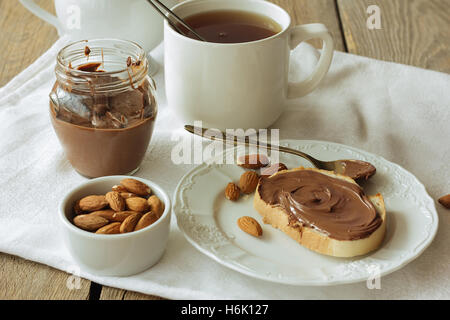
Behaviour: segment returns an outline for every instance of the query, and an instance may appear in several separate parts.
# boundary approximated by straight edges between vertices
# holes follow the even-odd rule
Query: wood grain
[[[4,0],[0,0],[0,42],[1,46],[0,55],[0,87],[7,83],[16,75],[42,55],[55,41],[58,37],[54,27],[36,17],[23,7],[18,1]],[[50,12],[54,12],[53,0],[39,0],[35,2]]]
[[[335,0],[268,0],[278,5],[287,11],[292,17],[294,24],[322,23],[325,24],[332,35],[335,45],[335,49],[341,51],[345,51],[343,35],[341,31],[337,9]],[[317,48],[322,48],[322,43],[318,40],[307,41]]]
[[[144,294],[131,291],[128,291],[105,286],[103,286],[100,298],[100,300],[163,300],[164,298],[159,297],[150,295],[146,295]]]
[[[450,73],[450,0],[337,0],[347,46],[349,52],[382,60],[391,61],[444,72]],[[381,30],[369,30],[365,24],[369,16],[366,12],[369,5],[378,5],[381,11]]]
[[[9,299],[39,300],[43,299],[50,300],[54,299],[75,300],[84,300],[89,298],[90,285],[90,281],[79,279],[79,289],[74,289],[70,290],[67,284],[71,285],[76,284],[72,276],[64,272],[36,263],[13,256],[5,254],[0,254],[0,273],[1,277],[0,286],[0,300]]]

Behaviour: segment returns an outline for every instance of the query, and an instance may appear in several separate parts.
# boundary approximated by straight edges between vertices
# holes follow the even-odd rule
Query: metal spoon
[[[179,33],[184,35],[187,36],[186,32],[179,27],[178,24],[182,25],[182,26],[188,30],[196,37],[200,40],[206,42],[206,40],[202,37],[192,28],[187,24],[172,11],[162,3],[158,0],[147,0],[154,8],[157,11],[167,20],[172,27],[176,29]],[[162,9],[159,8],[161,7]]]
[[[248,136],[242,137],[233,136],[217,130],[213,130],[186,125],[184,129],[193,134],[212,140],[217,140],[226,143],[230,143],[236,146],[240,145],[251,146],[255,146],[269,150],[278,150],[281,152],[287,153],[302,157],[312,163],[317,168],[335,172],[336,173],[345,175],[355,180],[366,180],[375,174],[376,168],[371,164],[367,162],[358,160],[349,160],[321,161],[303,152],[283,146],[273,145],[265,142],[261,144],[257,141],[252,141]],[[210,134],[214,132],[214,136]]]

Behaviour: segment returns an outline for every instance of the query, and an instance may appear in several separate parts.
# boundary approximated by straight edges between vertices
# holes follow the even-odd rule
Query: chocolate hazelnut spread
[[[334,239],[341,240],[356,240],[368,237],[381,225],[382,221],[374,206],[359,186],[350,182],[311,170],[297,170],[279,174],[268,178],[262,178],[258,190],[262,200],[273,206],[279,206],[289,214],[289,223],[293,226],[299,223],[304,226],[312,228]]]
[[[342,160],[341,163],[343,164],[344,170],[341,174],[348,176],[355,180],[360,179],[367,180],[376,173],[376,168],[371,164],[367,162],[358,160]]]
[[[137,169],[143,159],[152,135],[157,109],[153,84],[147,75],[148,63],[142,49],[142,60],[134,58],[135,62],[130,63],[133,59],[129,56],[120,58],[122,62],[116,62],[117,73],[106,70],[99,70],[100,66],[105,67],[103,48],[84,47],[78,49],[92,59],[96,52],[99,59],[101,54],[101,62],[77,63],[71,60],[67,66],[59,62],[56,69],[57,79],[50,95],[50,113],[52,124],[70,162],[75,169],[84,176],[91,177],[131,173]],[[113,61],[116,56],[110,57],[106,61]],[[130,43],[131,48],[136,45]],[[108,53],[112,52],[110,47]]]

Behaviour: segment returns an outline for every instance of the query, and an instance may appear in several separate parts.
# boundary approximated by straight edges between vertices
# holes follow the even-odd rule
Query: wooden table
[[[333,35],[337,50],[378,59],[412,65],[419,67],[450,73],[450,0],[271,0],[287,10],[298,24],[317,22],[325,23]],[[74,290],[69,290],[66,283],[71,280],[70,275],[61,271],[16,257],[0,253],[0,299],[160,299],[156,297],[104,286],[82,279],[79,288]],[[0,0],[0,87],[4,85],[46,51],[57,38],[56,29],[40,20],[24,9],[18,1],[8,0]],[[381,29],[368,30],[366,22],[370,15],[367,10],[370,5],[376,5],[380,8],[381,18]],[[37,4],[54,13],[53,0],[37,0]],[[312,42],[316,47],[321,44]]]

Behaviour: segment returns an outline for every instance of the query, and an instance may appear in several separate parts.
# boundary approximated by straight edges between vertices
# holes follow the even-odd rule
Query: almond
[[[128,217],[133,214],[138,213],[139,212],[131,211],[123,211],[121,212],[115,212],[112,217],[112,221],[118,222],[122,222]]]
[[[112,192],[108,192],[105,197],[108,202],[110,207],[115,211],[121,211],[125,210],[125,201],[118,192],[114,191],[110,191]]]
[[[450,194],[444,196],[440,198],[438,199],[440,200],[438,200],[440,204],[444,206],[445,208],[450,209]]]
[[[142,214],[138,213],[134,213],[127,217],[122,223],[120,227],[120,233],[126,233],[134,231],[135,227],[142,216]]]
[[[138,197],[133,197],[131,198],[125,199],[126,205],[129,211],[142,212],[148,211],[149,207],[149,205],[147,201],[147,199]]]
[[[126,199],[134,197],[139,197],[136,194],[128,192],[121,192],[120,194],[123,199]]]
[[[288,168],[282,163],[276,163],[278,164],[274,164],[269,167],[265,168],[261,170],[261,176],[264,177],[268,177],[280,171],[284,170],[288,170]]]
[[[76,216],[73,220],[74,224],[80,228],[87,231],[95,231],[100,228],[108,224],[109,222],[108,220],[99,216],[98,216],[87,214],[83,215]]]
[[[150,207],[150,210],[155,213],[158,218],[161,217],[164,211],[165,207],[164,203],[155,195],[151,195],[147,201]]]
[[[86,213],[86,212],[83,211],[80,207],[80,200],[76,201],[76,202],[74,206],[74,211],[75,215],[78,215]]]
[[[147,185],[140,181],[133,179],[131,179],[127,178],[129,179],[124,179],[119,183],[124,187],[125,187],[127,191],[136,194],[140,196],[149,196],[151,193],[151,189]]]
[[[246,155],[238,157],[237,164],[242,167],[248,169],[258,169],[264,167],[266,167],[269,163],[270,162],[267,156],[262,154],[252,154],[250,155]]]
[[[240,229],[245,232],[253,236],[257,237],[261,236],[263,232],[261,227],[259,223],[253,218],[248,216],[245,216],[238,219],[237,223]]]
[[[89,212],[96,211],[100,210],[108,206],[108,202],[106,201],[106,197],[103,195],[93,195],[82,198],[79,202],[79,206],[81,210]]]
[[[226,188],[225,191],[225,197],[229,200],[233,201],[237,201],[238,200],[240,196],[240,192],[241,192],[239,188],[236,184],[232,183],[229,183]]]
[[[95,211],[89,214],[89,215],[94,216],[98,216],[106,219],[110,221],[113,221],[113,216],[115,212],[114,210],[108,209],[110,210],[105,210]]]
[[[120,233],[120,229],[121,223],[119,222],[113,222],[115,223],[111,223],[101,228],[96,231],[97,234],[118,234]]]
[[[242,192],[246,194],[249,194],[255,191],[259,181],[259,176],[256,172],[252,171],[248,171],[242,174],[239,182],[239,186]]]
[[[115,191],[120,193],[124,192],[128,192],[128,191],[124,186],[120,185],[116,185],[112,187],[112,191]]]
[[[151,211],[143,215],[138,222],[135,227],[134,231],[137,231],[147,227],[151,225],[159,219],[159,216],[155,215],[157,214]]]

